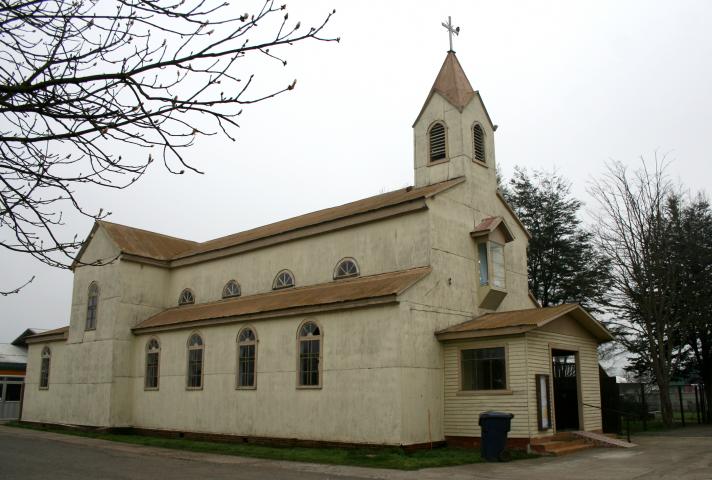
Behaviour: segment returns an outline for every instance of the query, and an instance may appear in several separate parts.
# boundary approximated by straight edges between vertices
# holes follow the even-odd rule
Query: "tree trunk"
[[[670,395],[670,389],[669,382],[665,381],[661,381],[659,378],[658,383],[660,399],[661,412],[663,423],[666,428],[673,428],[673,409],[671,400]]]

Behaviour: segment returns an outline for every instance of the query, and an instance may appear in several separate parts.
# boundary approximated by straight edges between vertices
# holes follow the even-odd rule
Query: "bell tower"
[[[466,177],[466,181],[481,192],[495,194],[497,186],[493,135],[496,129],[491,120],[478,91],[473,89],[452,47],[452,35],[460,33],[458,28],[454,30],[449,20],[447,24],[443,23],[450,33],[451,41],[451,48],[448,52],[424,104],[413,125],[414,135],[414,155],[415,183],[416,187],[432,184],[458,177]]]

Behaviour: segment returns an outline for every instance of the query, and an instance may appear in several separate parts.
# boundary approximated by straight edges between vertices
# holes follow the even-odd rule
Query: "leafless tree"
[[[669,386],[680,344],[678,325],[671,308],[677,280],[675,262],[670,260],[673,238],[669,233],[670,224],[666,210],[674,189],[665,172],[666,160],[656,158],[651,168],[643,160],[641,169],[631,172],[620,162],[609,163],[606,175],[593,183],[590,192],[600,204],[600,215],[596,222],[596,234],[602,253],[607,256],[613,278],[611,303],[616,319],[609,324],[623,345],[649,367],[659,387],[663,420],[669,427],[672,423],[672,409]]]
[[[157,159],[172,173],[199,172],[199,168],[187,159],[185,151],[199,136],[221,134],[234,141],[242,106],[267,100],[294,88],[296,81],[264,91],[265,86],[255,81],[253,71],[265,61],[287,63],[283,55],[285,48],[307,40],[339,41],[322,35],[333,12],[310,28],[290,19],[285,7],[270,0],[257,4],[253,12],[236,12],[237,6],[210,0],[21,0],[0,2],[0,245],[8,250],[29,254],[52,267],[68,267],[82,242],[75,234],[65,235],[63,211],[73,211],[99,220],[108,212],[94,211],[79,203],[75,190],[80,183],[123,190],[138,180]]]

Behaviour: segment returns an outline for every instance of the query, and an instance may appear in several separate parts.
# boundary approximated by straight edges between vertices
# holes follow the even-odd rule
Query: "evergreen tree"
[[[529,288],[544,307],[567,303],[580,303],[584,308],[594,311],[600,311],[600,307],[606,303],[606,293],[610,284],[608,270],[602,257],[595,248],[592,233],[584,229],[578,216],[582,203],[571,195],[569,182],[555,172],[535,171],[530,175],[526,169],[515,168],[514,177],[501,189],[503,194],[532,236],[528,248],[528,268]]]

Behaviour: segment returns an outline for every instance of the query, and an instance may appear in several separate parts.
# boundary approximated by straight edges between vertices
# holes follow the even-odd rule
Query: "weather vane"
[[[450,46],[449,51],[454,53],[452,39],[453,41],[453,34],[458,35],[459,35],[460,27],[453,27],[451,20],[451,19],[450,15],[448,18],[448,22],[446,23],[443,22],[442,25],[444,27],[448,30],[449,34],[449,44]]]

